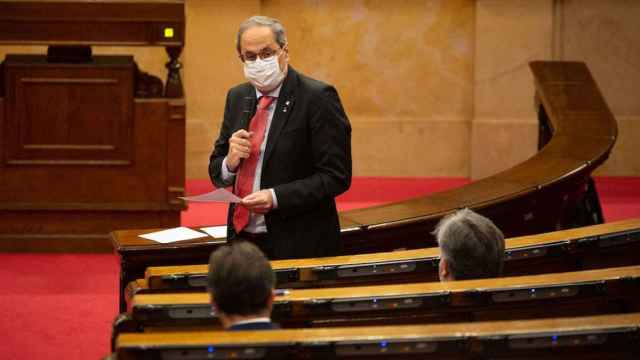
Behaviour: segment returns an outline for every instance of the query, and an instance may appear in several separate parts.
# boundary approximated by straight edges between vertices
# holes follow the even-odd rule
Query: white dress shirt
[[[264,156],[270,127],[277,103],[277,102],[282,85],[281,83],[278,87],[267,94],[262,93],[256,89],[256,96],[258,100],[265,95],[277,98],[268,106],[267,110],[268,114],[265,129],[265,133],[263,141],[260,147],[259,157],[257,162],[252,191],[255,192],[260,190],[262,163],[263,165]],[[251,233],[263,233],[267,232],[264,215],[250,212],[248,225],[242,230]],[[222,179],[226,182],[230,182],[235,180],[236,173],[230,171],[227,165],[227,157],[224,157],[222,164]],[[277,208],[277,200],[275,192],[273,189],[269,189],[272,195],[273,203],[272,209]]]

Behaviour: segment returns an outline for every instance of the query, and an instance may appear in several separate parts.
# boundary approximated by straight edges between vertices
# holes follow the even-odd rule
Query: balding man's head
[[[468,209],[463,209],[442,219],[435,229],[434,234],[441,249],[440,280],[458,280],[495,277],[500,275],[503,267],[504,249],[504,237],[501,231],[495,226],[491,220]]]

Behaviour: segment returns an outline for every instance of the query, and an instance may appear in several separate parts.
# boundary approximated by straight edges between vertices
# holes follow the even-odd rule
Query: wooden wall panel
[[[45,164],[49,166],[82,165],[129,165],[132,160],[133,101],[132,96],[135,70],[132,57],[102,57],[105,63],[71,67],[63,64],[47,64],[43,56],[8,56],[5,62],[7,82],[7,121],[4,136],[7,152],[6,162],[10,165]]]
[[[186,118],[185,102],[184,99],[171,100],[168,104],[169,109],[167,129],[167,146],[166,150],[167,168],[167,202],[179,206],[184,206],[184,201],[176,197],[185,195],[185,154],[186,130],[185,126]]]
[[[48,2],[0,1],[0,44],[48,45],[50,49],[22,47],[31,55],[1,54],[0,77],[2,84],[0,112],[0,250],[19,251],[97,251],[110,249],[110,231],[146,227],[173,227],[180,224],[180,213],[186,205],[175,198],[184,194],[185,144],[185,104],[177,59],[184,44],[184,1],[99,1],[63,1],[58,4]],[[145,73],[130,54],[98,55],[88,47],[99,45],[164,46],[159,52],[137,52],[154,57],[169,70],[164,87],[161,79]]]
[[[135,100],[134,105],[133,147],[131,164],[126,166],[91,165],[51,166],[45,164],[13,165],[0,165],[0,248],[5,251],[45,250],[50,251],[111,251],[109,232],[118,229],[161,227],[174,227],[180,225],[180,212],[185,205],[175,197],[184,195],[184,129],[180,130],[184,120],[179,117],[185,112],[179,100],[155,99]],[[169,121],[171,112],[176,117]],[[178,102],[170,106],[171,101]]]
[[[134,103],[135,117],[133,122],[132,157],[129,165],[110,165],[100,161],[96,164],[86,163],[78,165],[37,163],[17,166],[9,164],[4,167],[4,173],[0,178],[0,187],[3,191],[3,206],[31,206],[38,207],[43,206],[56,207],[51,204],[58,204],[65,207],[100,208],[142,208],[144,204],[155,207],[166,207],[167,197],[167,119],[169,115],[168,101],[163,99],[154,100],[138,100]]]

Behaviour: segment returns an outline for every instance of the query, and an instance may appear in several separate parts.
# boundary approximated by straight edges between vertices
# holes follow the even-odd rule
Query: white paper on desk
[[[219,188],[215,190],[208,193],[193,196],[185,197],[178,197],[181,199],[194,202],[213,202],[232,203],[236,203],[241,202],[241,198],[229,191],[224,188]]]
[[[223,225],[219,226],[214,226],[202,228],[199,229],[210,235],[211,237],[216,238],[226,238],[227,234],[227,227],[226,225]]]
[[[202,233],[191,229],[186,227],[179,227],[156,232],[139,235],[140,237],[151,240],[161,243],[170,243],[178,241],[194,239],[198,238],[207,237],[207,234]]]

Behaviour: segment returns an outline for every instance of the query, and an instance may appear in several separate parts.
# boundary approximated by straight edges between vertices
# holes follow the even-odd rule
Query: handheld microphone
[[[249,128],[250,122],[256,107],[256,98],[253,96],[246,96],[248,97],[244,97],[243,118],[241,125],[241,128],[248,130]]]

